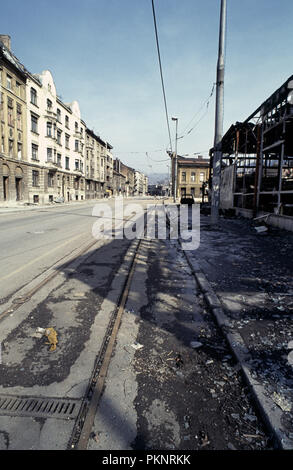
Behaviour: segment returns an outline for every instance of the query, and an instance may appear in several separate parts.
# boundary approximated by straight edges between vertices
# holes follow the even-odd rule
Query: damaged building
[[[266,216],[266,221],[270,224],[293,231],[293,80],[292,76],[263,103],[243,122],[237,122],[228,129],[222,140],[222,163],[220,197],[220,208],[225,209],[235,209],[236,213],[251,218]],[[212,171],[213,149],[211,149],[211,175]]]

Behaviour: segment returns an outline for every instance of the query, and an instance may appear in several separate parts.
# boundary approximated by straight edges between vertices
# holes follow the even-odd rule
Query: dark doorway
[[[5,202],[8,198],[8,184],[9,180],[8,178],[10,177],[6,176],[3,176],[3,197]]]
[[[17,201],[21,200],[22,196],[21,187],[21,183],[22,179],[17,177],[15,178],[16,194],[16,201]]]

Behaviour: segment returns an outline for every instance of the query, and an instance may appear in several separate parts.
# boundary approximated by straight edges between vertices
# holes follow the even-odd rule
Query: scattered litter
[[[35,331],[31,336],[37,338],[41,338],[45,333],[46,329],[44,328],[37,327]]]
[[[143,345],[137,342],[134,342],[134,343],[130,345],[136,350],[142,349],[143,347]]]
[[[180,378],[184,378],[184,374],[180,371],[176,371],[176,375],[180,377]]]
[[[211,359],[205,362],[207,363],[204,364],[208,365],[213,363],[214,361]]]
[[[254,227],[255,229],[258,233],[267,232],[268,230],[268,228],[266,226],[262,225],[263,226],[258,226]]]
[[[284,398],[279,395],[275,391],[272,396],[274,402],[284,411],[290,412],[292,407],[290,403]]]
[[[183,361],[181,356],[179,353],[175,359],[177,368],[178,367],[181,367],[179,366],[183,365]]]
[[[185,429],[189,429],[190,425],[189,422],[189,418],[188,416],[184,416],[184,425]]]
[[[76,297],[84,297],[85,296],[85,292],[77,292],[73,294],[75,298]]]
[[[251,415],[247,413],[244,415],[244,419],[249,421],[252,422],[257,420],[257,417],[253,415]]]
[[[96,433],[92,432],[90,435],[90,438],[94,440],[98,443],[99,441],[98,435]]]
[[[232,443],[228,443],[227,447],[229,448],[227,449],[233,450],[237,450],[233,444]]]
[[[223,381],[214,381],[214,383],[221,387],[224,387],[225,386],[225,382]]]
[[[207,434],[203,432],[200,433],[201,439],[201,447],[204,447],[210,444],[210,442]]]
[[[58,343],[57,336],[57,332],[53,329],[55,328],[50,327],[45,329],[45,334],[47,337],[49,342],[45,344],[51,344],[50,351],[55,351],[56,349],[56,344]]]
[[[253,434],[243,434],[243,437],[251,439],[263,438],[262,437],[261,435]]]
[[[190,343],[190,347],[194,349],[198,348],[204,345],[200,342],[194,341],[193,341],[191,342]]]

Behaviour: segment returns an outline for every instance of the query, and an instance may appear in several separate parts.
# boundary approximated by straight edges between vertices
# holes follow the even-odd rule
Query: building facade
[[[137,170],[134,170],[134,195],[137,196],[144,196],[147,194],[148,190],[148,177],[141,172]]]
[[[58,96],[52,75],[49,71],[45,71],[38,75],[28,75],[27,84],[27,112],[28,132],[27,147],[28,157],[31,167],[28,177],[28,190],[29,202],[40,203],[80,200],[85,200],[85,177],[84,173],[85,161],[85,124],[82,120],[78,102],[74,101],[70,104],[63,103]]]
[[[76,100],[70,103],[64,103],[57,92],[53,77],[50,71],[46,70],[39,74],[32,74],[19,61],[11,51],[11,41],[9,35],[0,35],[0,128],[1,132],[0,151],[0,203],[15,203],[44,204],[56,202],[67,202],[106,197],[121,194],[128,196],[134,195],[135,185],[139,183],[139,194],[143,194],[148,181],[143,181],[143,176],[135,177],[135,170],[120,162],[118,169],[114,167],[113,146],[90,130],[82,118],[79,104]]]
[[[196,200],[201,200],[202,196],[202,190],[203,184],[207,184],[209,177],[209,165],[210,167],[209,159],[205,159],[200,156],[197,158],[192,158],[178,157],[177,162],[177,193],[176,197],[180,197],[188,194],[192,194]],[[174,183],[174,162],[173,164],[173,185]]]
[[[10,39],[9,35],[0,35],[0,122],[1,127],[0,170],[0,202],[22,201],[26,201],[28,197],[27,189],[28,183],[27,140],[27,122],[26,99],[26,77],[25,68],[11,52]]]

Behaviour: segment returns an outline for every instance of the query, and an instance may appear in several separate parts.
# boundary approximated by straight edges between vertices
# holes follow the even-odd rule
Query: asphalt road
[[[93,240],[92,229],[95,220],[91,214],[96,204],[102,204],[106,202],[114,210],[115,199],[110,199],[86,203],[48,207],[42,207],[36,210],[0,214],[0,304],[4,302],[14,293],[58,262],[75,249]],[[145,206],[151,199],[135,199],[127,199],[125,203],[141,203]]]

